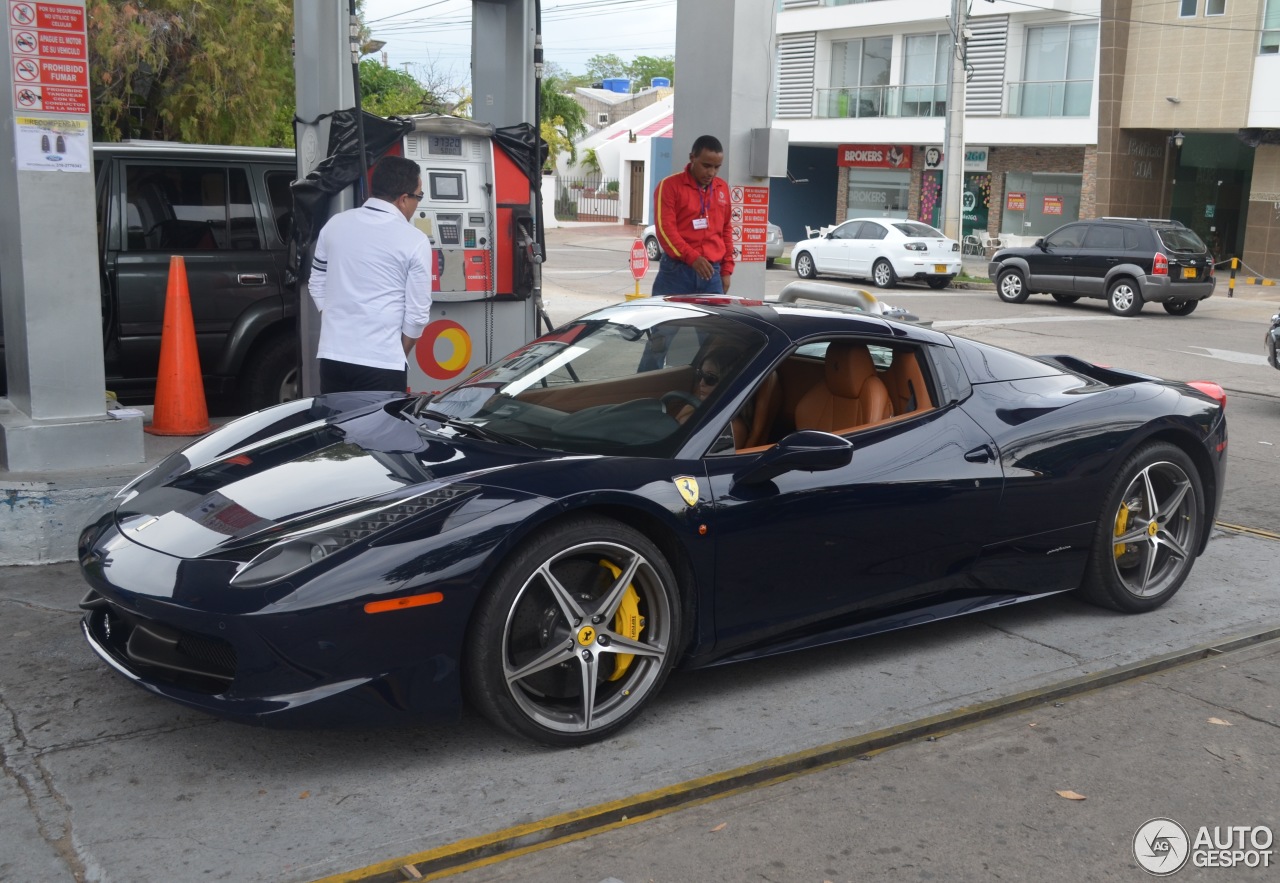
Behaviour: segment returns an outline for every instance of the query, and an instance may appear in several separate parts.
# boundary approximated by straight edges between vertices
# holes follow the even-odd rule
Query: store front
[[[843,218],[868,217],[907,218],[912,181],[912,166],[913,148],[907,145],[863,144],[859,145],[840,145],[837,150],[837,162],[840,172],[843,201]]]

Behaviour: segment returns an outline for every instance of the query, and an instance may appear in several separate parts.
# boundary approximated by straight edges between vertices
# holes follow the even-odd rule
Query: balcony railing
[[[821,89],[816,90],[815,115],[820,118],[928,117],[940,117],[946,115],[946,84],[899,85]]]
[[[1086,117],[1090,115],[1093,84],[1091,79],[1055,81],[1010,81],[1007,85],[1006,115],[1020,117]]]

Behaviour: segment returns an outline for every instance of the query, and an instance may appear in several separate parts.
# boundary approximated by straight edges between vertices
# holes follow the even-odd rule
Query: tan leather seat
[[[897,351],[889,368],[881,376],[889,391],[895,414],[901,415],[920,410],[927,410],[934,407],[915,353],[902,351]]]
[[[797,429],[812,429],[839,433],[892,417],[894,413],[888,389],[877,375],[874,364],[865,345],[858,343],[832,342],[826,352],[824,370],[825,383],[809,389],[796,405],[795,424]]]
[[[755,393],[750,411],[750,420],[742,439],[736,446],[740,448],[754,447],[767,444],[771,441],[770,434],[782,402],[782,393],[780,380],[776,372],[770,372]],[[735,425],[735,437],[737,433]]]

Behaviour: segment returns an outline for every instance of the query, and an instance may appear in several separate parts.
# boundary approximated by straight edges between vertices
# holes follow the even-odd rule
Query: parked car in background
[[[136,141],[94,145],[106,386],[123,401],[149,401],[154,394],[170,260],[176,254],[184,257],[206,396],[230,401],[238,411],[256,410],[298,396],[297,290],[286,277],[292,206],[290,184],[297,175],[294,150]],[[3,350],[0,339],[0,390],[5,389]]]
[[[961,270],[961,244],[929,225],[916,221],[881,218],[847,220],[828,232],[797,243],[792,251],[791,262],[800,278],[812,279],[821,274],[871,279],[876,286],[883,288],[895,286],[899,281],[923,281],[931,288],[944,289]]]
[[[768,222],[766,238],[766,267],[773,267],[775,260],[782,255],[784,242],[781,228]],[[655,225],[649,225],[644,230],[642,236],[650,261],[658,261],[664,256],[657,239]]]
[[[1048,293],[1061,303],[1073,303],[1082,297],[1105,298],[1112,313],[1122,316],[1136,316],[1146,302],[1159,302],[1170,315],[1185,316],[1194,311],[1200,301],[1214,294],[1214,259],[1199,236],[1179,222],[1159,219],[1101,218],[1068,223],[1038,241],[1031,247],[1001,248],[990,257],[989,276],[995,281],[999,298],[1008,303],[1023,303],[1031,293]]]
[[[1272,317],[1271,326],[1265,338],[1264,344],[1269,364],[1280,370],[1280,313]]]

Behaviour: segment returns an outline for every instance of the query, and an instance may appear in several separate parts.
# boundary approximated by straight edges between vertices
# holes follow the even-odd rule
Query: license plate
[[[947,265],[943,264],[934,264],[934,272],[942,274],[947,272]]]
[[[1195,267],[1184,267],[1182,270],[1182,279],[1194,279],[1197,275]]]

